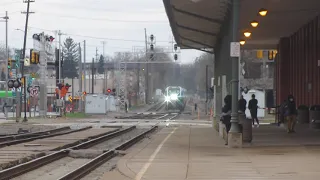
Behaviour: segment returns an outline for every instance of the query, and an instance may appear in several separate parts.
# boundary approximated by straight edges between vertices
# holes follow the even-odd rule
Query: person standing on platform
[[[125,104],[125,112],[128,113],[128,106],[126,101]]]
[[[252,120],[252,124],[253,128],[255,124],[254,122],[256,121],[257,123],[257,127],[259,127],[259,121],[257,116],[258,106],[258,101],[259,100],[255,99],[255,94],[252,94],[252,98],[249,102],[248,108],[249,108]]]
[[[232,101],[232,97],[231,95],[227,95],[224,99],[224,103],[225,103],[222,109],[222,113],[221,118],[222,123],[225,124],[226,128],[227,135],[229,133],[231,126],[231,113]],[[226,139],[226,144],[224,145],[228,145],[228,143]]]
[[[240,98],[240,99],[238,103],[240,104],[238,104],[239,108],[239,111],[243,112],[244,113],[245,113],[247,102],[244,98],[242,94]]]
[[[288,98],[287,102],[285,106],[285,115],[287,122],[287,132],[289,133],[293,133],[295,132],[294,128],[296,123],[296,119],[297,113],[296,104],[293,95],[289,95]]]

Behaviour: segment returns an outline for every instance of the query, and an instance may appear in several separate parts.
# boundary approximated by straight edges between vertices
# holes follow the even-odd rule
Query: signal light
[[[154,54],[151,54],[150,57],[151,60],[155,59],[154,58]]]
[[[111,93],[111,89],[107,89],[107,92],[110,93]]]
[[[150,40],[153,41],[154,40],[154,36],[153,33],[150,37]]]
[[[8,84],[8,88],[13,88],[14,86],[14,81],[13,80],[9,80],[7,86]]]
[[[85,91],[84,90],[83,95],[86,95],[88,93]]]
[[[174,49],[176,52],[178,47],[176,43],[174,46]]]
[[[30,58],[30,63],[33,64],[39,64],[40,60],[38,59],[40,58],[39,53],[34,51],[32,48],[30,51],[31,60]]]
[[[40,41],[40,34],[33,34],[32,38],[36,40]]]
[[[53,42],[55,38],[54,38],[51,36],[47,37],[49,36],[46,36],[46,40],[50,42]]]
[[[115,94],[116,90],[116,89],[112,89],[112,90]]]
[[[176,54],[174,54],[174,60],[178,60],[178,55]]]
[[[21,81],[20,83],[19,79],[15,79],[17,80],[9,80],[7,83],[8,88],[17,88],[21,87]]]
[[[65,88],[67,91],[68,91],[71,86],[70,84],[66,83]]]

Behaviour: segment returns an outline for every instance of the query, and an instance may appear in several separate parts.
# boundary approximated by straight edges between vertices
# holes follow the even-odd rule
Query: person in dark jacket
[[[294,128],[296,123],[296,117],[297,113],[296,104],[294,98],[294,96],[293,95],[289,95],[287,101],[286,105],[285,106],[285,115],[287,122],[287,129],[288,127],[287,132],[290,133],[291,133],[295,132]]]
[[[247,102],[244,98],[243,95],[241,95],[240,100],[238,102],[239,111],[243,112],[244,113],[245,113]]]
[[[254,125],[255,119],[257,123],[257,127],[259,127],[259,121],[257,116],[258,106],[258,101],[259,100],[255,99],[255,95],[253,94],[252,93],[252,98],[249,102],[248,108],[249,108],[252,119],[252,124],[254,127],[255,123]]]
[[[221,120],[224,125],[225,123],[226,128],[226,132],[229,133],[231,126],[231,110],[232,104],[231,106],[232,101],[232,97],[231,95],[227,95],[224,99],[224,105],[222,109],[222,115]],[[224,145],[228,145],[228,143],[226,139],[226,144]]]

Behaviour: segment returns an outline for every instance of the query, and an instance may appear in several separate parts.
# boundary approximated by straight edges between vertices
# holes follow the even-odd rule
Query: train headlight
[[[171,94],[170,99],[173,100],[177,100],[178,99],[178,95],[176,94]]]
[[[170,101],[170,97],[169,96],[165,96],[165,101],[168,102]]]

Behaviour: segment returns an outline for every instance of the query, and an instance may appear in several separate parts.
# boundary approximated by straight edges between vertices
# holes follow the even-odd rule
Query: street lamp
[[[255,21],[251,21],[251,23],[250,23],[252,27],[256,28],[257,27],[259,23],[258,22],[254,20]]]
[[[250,37],[251,36],[251,32],[247,31],[244,32],[245,37]]]
[[[240,44],[243,45],[247,42],[244,40],[240,40]]]
[[[268,12],[266,9],[262,8],[259,10],[260,17],[261,16],[266,16]]]

